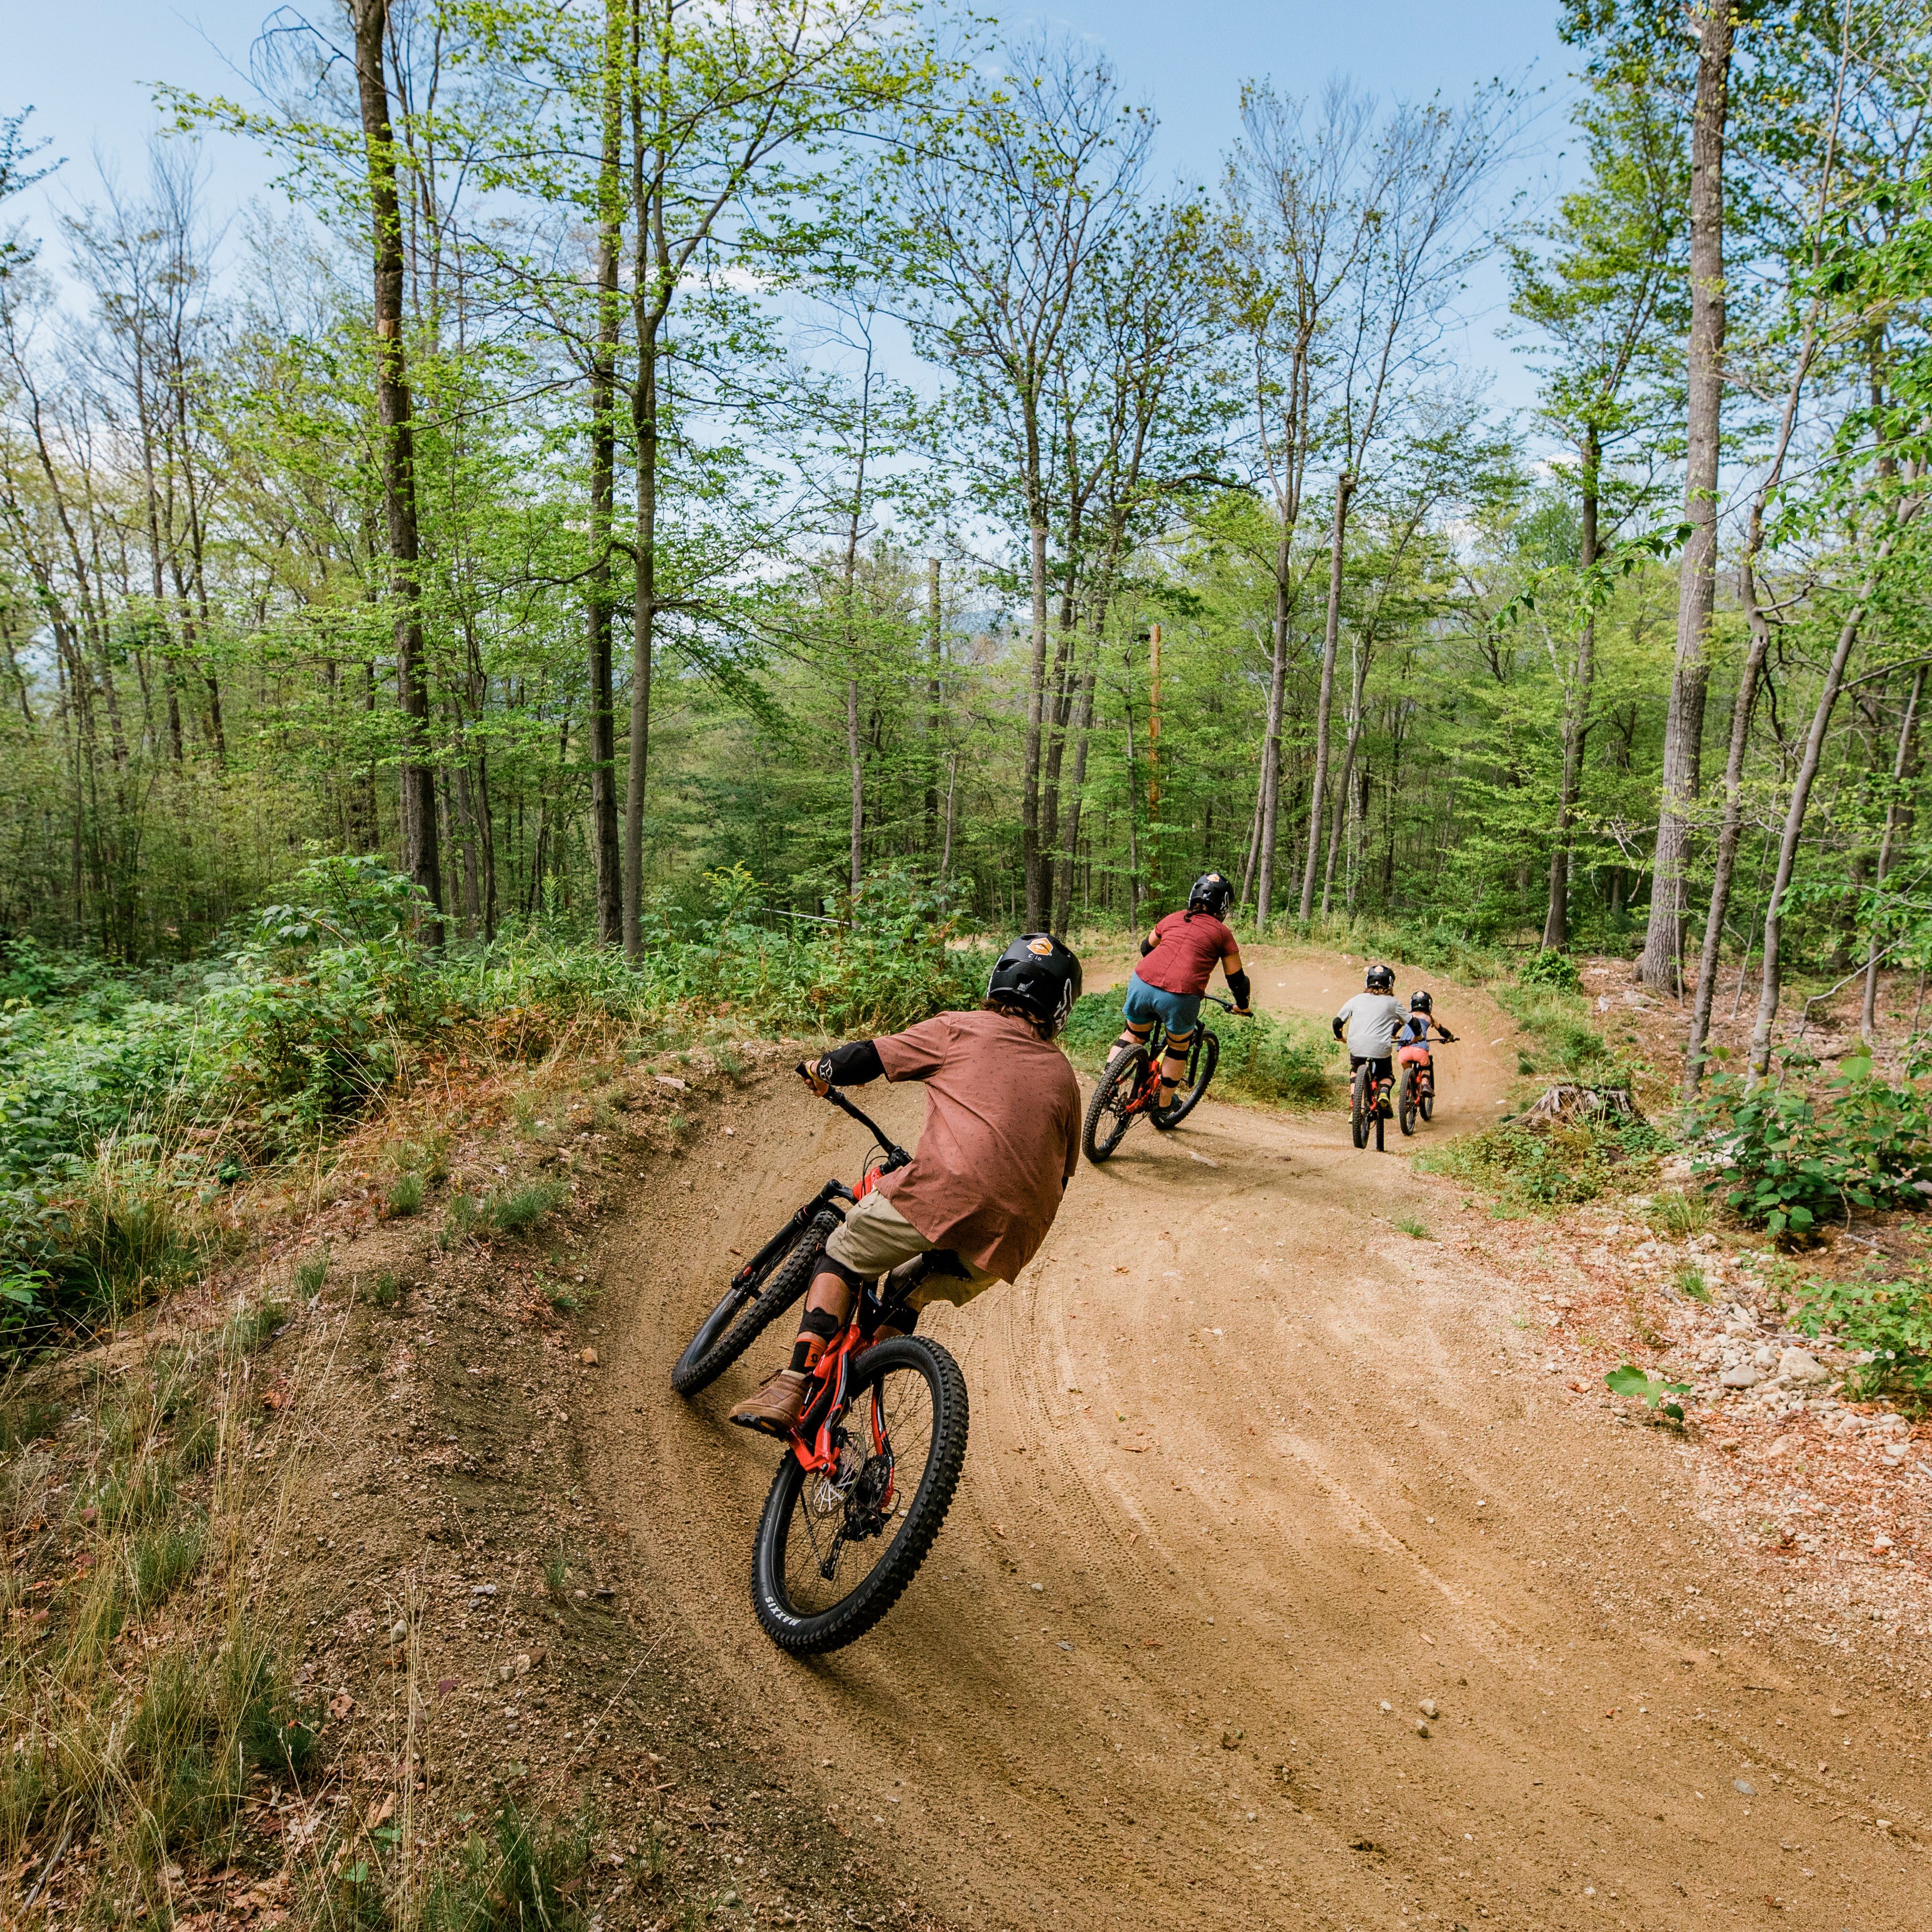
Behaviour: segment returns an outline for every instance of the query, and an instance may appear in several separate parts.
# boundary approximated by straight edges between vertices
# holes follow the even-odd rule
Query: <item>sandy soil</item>
[[[1699,1911],[1828,1928],[1923,1926],[1932,1874],[1922,1855],[1932,1693],[1923,1654],[1807,1644],[1784,1632],[1775,1594],[1702,1514],[1701,1451],[1659,1430],[1630,1430],[1542,1376],[1519,1291],[1482,1262],[1396,1228],[1405,1216],[1438,1228],[1463,1210],[1456,1190],[1412,1173],[1392,1126],[1388,1155],[1352,1151],[1340,1114],[1292,1120],[1207,1102],[1172,1137],[1137,1128],[1106,1169],[1082,1166],[1047,1246],[1018,1282],[926,1322],[964,1366],[974,1406],[962,1490],[928,1564],[886,1623],[850,1649],[810,1665],[784,1659],[761,1636],[746,1596],[751,1535],[775,1453],[722,1418],[781,1351],[771,1342],[689,1406],[670,1394],[668,1366],[731,1266],[829,1174],[856,1172],[864,1136],[780,1076],[742,1088],[606,1252],[601,1376],[582,1413],[590,1496],[629,1523],[627,1594],[644,1623],[713,1682],[719,1719],[934,1912],[963,1925],[1662,1925]],[[1478,994],[1440,1002],[1465,1044],[1444,1052],[1437,1138],[1493,1120],[1514,1066],[1514,1028]],[[1262,1004],[1325,1015],[1355,984],[1353,962],[1259,951],[1250,962]],[[880,1119],[909,1141],[922,1114],[916,1090],[872,1089]]]

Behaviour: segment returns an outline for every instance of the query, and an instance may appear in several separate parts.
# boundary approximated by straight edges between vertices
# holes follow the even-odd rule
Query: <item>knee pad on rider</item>
[[[870,1285],[872,1277],[841,1262],[827,1251],[820,1252],[814,1275],[830,1273],[836,1276],[855,1293],[862,1293]]]
[[[838,1318],[827,1309],[807,1309],[800,1322],[800,1333],[813,1336],[828,1342],[836,1336],[842,1325]]]
[[[1184,1033],[1170,1033],[1167,1038],[1164,1050],[1166,1054],[1178,1058],[1184,1058],[1192,1045],[1194,1039],[1194,1030],[1191,1029]]]

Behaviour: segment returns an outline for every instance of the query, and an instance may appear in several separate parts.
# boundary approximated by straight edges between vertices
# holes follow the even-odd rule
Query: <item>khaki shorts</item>
[[[831,1258],[868,1278],[874,1278],[911,1259],[933,1250],[938,1244],[926,1238],[896,1209],[889,1199],[874,1190],[856,1204],[827,1240],[824,1252]],[[958,1258],[969,1280],[940,1274],[931,1276],[910,1298],[916,1309],[941,1300],[961,1306],[994,1284],[998,1279],[962,1257]]]

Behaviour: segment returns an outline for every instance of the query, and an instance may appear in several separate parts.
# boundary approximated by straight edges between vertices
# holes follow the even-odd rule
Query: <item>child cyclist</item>
[[[1222,918],[1234,896],[1232,885],[1222,874],[1210,871],[1194,881],[1186,911],[1168,914],[1141,941],[1142,960],[1130,979],[1124,1010],[1125,1027],[1108,1057],[1147,1043],[1156,1018],[1166,1028],[1166,1040],[1160,1068],[1158,1107],[1169,1107],[1186,1068],[1202,1000],[1216,963],[1222,966],[1238,1014],[1250,1012],[1250,981],[1243,968],[1237,940]]]
[[[1396,1044],[1400,1058],[1415,1064],[1424,1092],[1432,1089],[1432,1058],[1429,1052],[1430,1028],[1433,1018],[1432,998],[1426,990],[1418,990],[1410,997],[1408,1016],[1397,1034]],[[1433,1021],[1438,1039],[1452,1044],[1457,1037],[1438,1021]]]
[[[1346,1038],[1352,1076],[1366,1061],[1370,1064],[1372,1081],[1376,1082],[1378,1105],[1393,1082],[1393,1056],[1397,1035],[1406,1029],[1408,1019],[1394,996],[1394,976],[1392,968],[1378,962],[1367,968],[1364,991],[1346,1001],[1331,1022],[1336,1040]]]
[[[1016,940],[995,964],[980,1010],[943,1013],[898,1034],[836,1048],[804,1071],[813,1090],[910,1078],[926,1082],[926,1123],[910,1165],[884,1175],[828,1238],[789,1364],[730,1412],[731,1422],[784,1438],[796,1424],[811,1390],[811,1369],[844,1324],[860,1288],[909,1260],[934,1250],[952,1250],[958,1272],[932,1275],[910,1298],[912,1315],[934,1299],[962,1304],[998,1280],[1012,1280],[1044,1240],[1078,1160],[1081,1119],[1079,1086],[1069,1062],[1053,1041],[1081,992],[1081,963],[1069,949],[1048,934],[1027,934]]]

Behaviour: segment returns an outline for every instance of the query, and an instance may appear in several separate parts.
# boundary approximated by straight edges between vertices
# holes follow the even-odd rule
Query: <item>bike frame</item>
[[[1148,1055],[1148,1073],[1125,1109],[1129,1118],[1152,1108],[1157,1103],[1162,1060],[1166,1049],[1168,1035],[1165,1024],[1156,1018],[1144,1048]],[[1190,1054],[1208,1030],[1205,1021],[1198,1021],[1189,1042]],[[1211,1004],[1232,1014],[1234,1010],[1232,1003],[1211,994],[1204,994],[1203,1003]]]
[[[788,1438],[789,1449],[808,1473],[833,1468],[840,1455],[836,1432],[846,1409],[853,1360],[890,1315],[903,1305],[904,1296],[931,1272],[929,1266],[909,1276],[890,1304],[869,1283],[861,1289],[844,1324],[822,1353],[812,1372],[818,1384]],[[911,1156],[862,1111],[835,1090],[821,1096],[868,1130],[886,1155],[883,1160],[868,1165],[856,1189],[832,1178],[753,1258],[734,1280],[746,1280],[798,1237],[818,1211],[834,1202],[854,1205],[873,1192],[882,1176],[908,1165]],[[874,1454],[885,1455],[890,1448],[875,1400],[871,1420]],[[896,1486],[896,1471],[884,1499],[889,1502]]]

